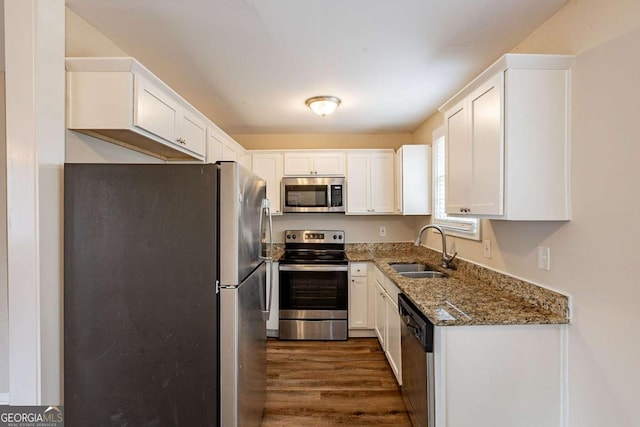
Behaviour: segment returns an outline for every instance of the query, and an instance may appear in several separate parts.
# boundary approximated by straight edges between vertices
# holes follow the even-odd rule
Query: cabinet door
[[[313,154],[307,152],[301,153],[293,152],[291,153],[284,153],[284,175],[291,176],[310,175],[314,173]]]
[[[223,145],[222,141],[215,137],[213,133],[208,131],[207,136],[207,152],[206,157],[208,163],[214,163],[220,160],[222,160],[223,156]]]
[[[316,153],[314,157],[314,173],[320,175],[345,175],[345,154],[341,152],[322,152],[320,153]]]
[[[267,322],[267,330],[273,330],[277,331],[279,327],[279,263],[269,263],[267,266],[267,288],[271,293],[267,295],[267,301],[271,301],[270,312],[270,316]]]
[[[368,323],[367,315],[368,307],[367,277],[356,276],[351,278],[350,286],[349,307],[349,324],[350,328],[366,328]]]
[[[426,145],[407,145],[402,147],[397,151],[396,174],[397,185],[396,190],[396,198],[397,202],[396,213],[400,213],[404,215],[427,215],[431,214],[431,155],[430,146]],[[405,198],[402,186],[406,183],[407,189]]]
[[[397,302],[392,297],[388,297],[385,299],[386,303],[387,333],[386,338],[386,354],[390,365],[395,375],[399,385],[402,385],[401,362],[401,319],[398,310]]]
[[[181,108],[176,100],[168,94],[139,75],[135,75],[135,96],[134,125],[142,129],[168,141],[173,144],[177,144],[178,130],[180,120]]]
[[[252,169],[254,173],[264,179],[267,185],[267,197],[270,202],[272,215],[281,215],[281,181],[283,173],[283,156],[279,153],[264,153],[262,154],[252,154]]]
[[[238,161],[238,156],[237,149],[234,145],[230,143],[225,141],[224,143],[223,141],[222,154],[222,159],[220,160],[229,161]]]
[[[472,187],[470,203],[471,214],[494,215],[503,215],[503,192],[504,150],[503,119],[503,73],[501,72],[485,84],[472,93],[469,98],[469,124],[471,132],[472,158]]]
[[[370,158],[368,153],[351,153],[348,155],[347,168],[347,214],[365,214],[369,212],[369,188],[370,166]]]
[[[391,153],[372,153],[370,159],[370,177],[369,181],[370,189],[370,208],[372,213],[394,213],[394,155]]]
[[[186,109],[182,109],[182,119],[180,131],[180,136],[176,141],[189,150],[200,155],[204,155],[204,150],[206,138],[206,123],[204,119]]]
[[[469,207],[470,194],[471,188],[471,155],[472,149],[467,127],[467,110],[463,101],[445,113],[445,125],[446,129],[445,144],[446,152],[445,157],[446,167],[445,165],[446,212],[452,214],[460,214],[465,209]]]
[[[403,155],[404,147],[400,147],[397,152],[395,156],[395,168],[396,172],[395,181],[396,186],[395,193],[395,204],[396,202],[395,211],[396,214],[403,214]]]
[[[375,331],[382,349],[386,352],[387,347],[386,340],[386,315],[387,311],[386,306],[386,294],[380,283],[375,279]]]

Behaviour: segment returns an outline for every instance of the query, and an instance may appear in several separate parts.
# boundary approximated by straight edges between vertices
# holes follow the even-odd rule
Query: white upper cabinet
[[[186,108],[182,108],[181,129],[180,133],[182,136],[176,139],[179,143],[183,144],[187,149],[193,152],[206,153],[206,133],[207,125],[206,120],[197,111]]]
[[[283,154],[275,152],[254,152],[252,155],[252,172],[265,180],[267,185],[267,197],[270,202],[270,206],[272,215],[281,215],[281,182],[283,174]]]
[[[428,145],[404,145],[397,150],[396,157],[396,213],[404,215],[427,215],[431,214],[431,147]]]
[[[555,55],[507,54],[441,107],[445,120],[446,166],[446,212],[451,214],[510,220],[569,220],[571,216],[570,193],[570,67],[574,60],[573,56]]]
[[[340,152],[318,150],[314,151],[299,151],[284,152],[284,176],[329,175],[345,176],[345,156],[344,152]]]
[[[394,214],[394,202],[395,198],[394,187],[394,150],[350,150],[347,155],[347,214],[365,215],[372,214]]]
[[[503,74],[499,73],[472,93],[465,102],[459,104],[444,116],[447,127],[446,149],[448,190],[446,196],[446,213],[469,213],[475,215],[503,215],[503,167],[504,139],[502,135],[502,116]]]
[[[176,141],[179,136],[179,127],[180,105],[178,101],[169,94],[158,87],[142,76],[134,74],[135,89],[134,106],[134,126],[150,132],[159,137],[169,141]]]
[[[245,149],[227,134],[215,125],[211,124],[207,127],[207,150],[206,161],[209,163],[214,163],[217,161],[237,161],[246,168],[251,169],[250,155],[247,154]]]
[[[67,78],[67,127],[165,160],[204,160],[206,147],[206,118],[143,66],[133,58],[66,58]]]

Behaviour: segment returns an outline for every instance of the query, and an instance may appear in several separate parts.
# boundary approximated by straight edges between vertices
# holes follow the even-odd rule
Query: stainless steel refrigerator
[[[262,415],[266,385],[266,321],[268,311],[265,249],[270,217],[264,182],[233,161],[214,164],[65,164],[64,230],[64,400],[66,421],[69,426],[100,425],[118,426],[151,425],[195,426],[258,426]]]

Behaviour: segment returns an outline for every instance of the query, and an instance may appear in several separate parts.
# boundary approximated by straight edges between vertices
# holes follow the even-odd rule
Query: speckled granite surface
[[[440,267],[441,253],[422,247],[416,247],[409,242],[396,243],[365,243],[347,244],[347,256],[350,262],[374,262],[386,276],[398,286],[422,311],[436,326],[475,325],[560,324],[569,323],[568,297],[535,285],[482,267],[462,260],[455,259],[456,271],[445,270]],[[419,262],[431,265],[434,269],[446,272],[450,277],[435,279],[411,279],[400,275],[388,264],[396,262],[409,263]],[[454,318],[447,321],[446,312]]]

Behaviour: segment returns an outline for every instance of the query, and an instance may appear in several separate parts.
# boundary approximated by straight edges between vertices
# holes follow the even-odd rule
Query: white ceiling
[[[139,60],[228,133],[235,134],[268,133],[384,133],[413,131],[444,102],[487,66],[512,48],[565,4],[567,0],[131,0],[66,0],[68,7],[90,23],[125,51]],[[317,95],[335,95],[343,100],[335,115],[323,118],[314,115],[304,104],[305,99]]]

